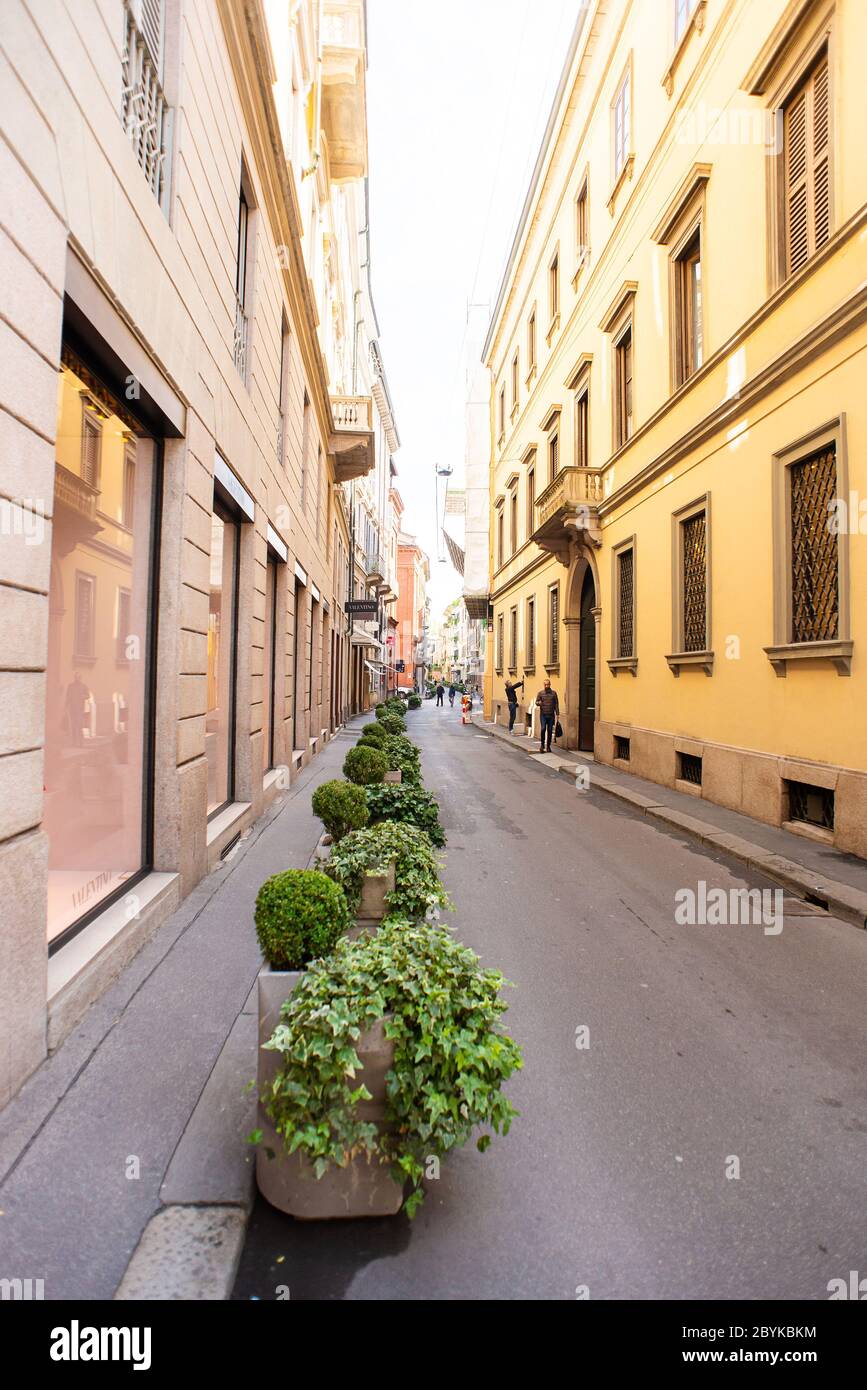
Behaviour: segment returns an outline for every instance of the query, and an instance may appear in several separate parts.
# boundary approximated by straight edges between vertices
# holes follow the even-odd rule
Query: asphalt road
[[[583,1285],[592,1299],[828,1299],[827,1281],[867,1270],[867,934],[819,914],[787,915],[780,935],[765,934],[761,926],[677,925],[674,893],[683,887],[772,887],[743,866],[648,821],[602,792],[577,792],[570,780],[534,765],[474,727],[461,727],[458,712],[426,705],[412,717],[411,732],[422,748],[425,783],[439,797],[449,840],[444,878],[454,900],[457,935],[514,983],[505,1025],[523,1047],[525,1066],[508,1087],[522,1117],[482,1155],[471,1145],[445,1162],[415,1220],[299,1224],[259,1202],[253,1217],[234,1296],[271,1299],[286,1285],[291,1299],[574,1299]],[[576,1048],[576,1028],[589,1027],[589,1048]]]

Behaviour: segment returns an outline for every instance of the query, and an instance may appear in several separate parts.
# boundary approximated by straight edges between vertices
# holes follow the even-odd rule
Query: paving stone
[[[163,1207],[150,1221],[114,1297],[121,1301],[202,1301],[225,1300],[230,1295],[244,1239],[246,1216],[240,1208],[212,1206],[176,1206]]]

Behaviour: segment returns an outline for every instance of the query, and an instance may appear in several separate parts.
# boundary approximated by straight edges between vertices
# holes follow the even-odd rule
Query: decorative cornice
[[[677,223],[696,194],[709,180],[712,170],[712,164],[695,163],[669,203],[660,221],[652,234],[652,240],[658,244],[667,244]]]
[[[600,330],[606,334],[611,332],[621,314],[626,307],[629,300],[634,297],[638,289],[638,282],[631,280],[626,280],[621,286],[599,324]]]
[[[784,57],[787,49],[797,35],[801,25],[812,9],[816,7],[818,0],[789,0],[789,3],[740,84],[742,89],[752,95],[760,95],[764,93],[775,69]]]

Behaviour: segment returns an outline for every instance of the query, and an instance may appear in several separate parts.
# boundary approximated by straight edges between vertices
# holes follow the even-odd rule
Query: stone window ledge
[[[552,320],[546,334],[546,343],[550,346],[553,338],[560,326],[560,313],[558,311]]]
[[[837,639],[805,643],[785,644],[765,647],[764,650],[778,677],[785,677],[787,673],[787,666],[790,661],[819,660],[830,660],[834,665],[839,675],[849,676],[851,672],[851,660],[854,648],[854,641]]]
[[[630,181],[633,177],[635,157],[634,154],[630,154],[627,158],[621,171],[617,178],[613,187],[607,203],[607,207],[611,216],[614,216],[615,206],[619,192],[621,188],[628,178]]]
[[[705,20],[706,0],[699,0],[688,21],[685,29],[672,55],[671,59],[662,79],[662,84],[668,97],[672,96],[676,71],[693,31],[702,32],[705,26]]]
[[[612,673],[616,676],[619,671],[629,671],[633,676],[637,675],[638,657],[619,657],[609,659],[607,664]]]
[[[682,669],[692,667],[698,667],[704,670],[707,676],[711,676],[713,672],[714,654],[712,650],[696,651],[666,654],[665,658],[671,670],[675,676],[679,676]]]

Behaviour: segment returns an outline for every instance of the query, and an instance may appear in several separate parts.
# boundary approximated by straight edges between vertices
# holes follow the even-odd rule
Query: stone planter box
[[[347,934],[350,940],[354,940],[365,930],[374,930],[388,913],[388,906],[385,900],[387,894],[395,890],[395,866],[393,862],[385,874],[368,874],[363,878],[360,901],[356,917],[356,924]]]
[[[402,782],[402,771],[399,769],[386,771],[383,780],[385,784],[400,785]]]
[[[389,1166],[369,1161],[363,1156],[353,1159],[345,1168],[331,1167],[320,1180],[315,1178],[312,1164],[300,1152],[288,1156],[260,1099],[257,1124],[264,1134],[255,1158],[258,1189],[270,1204],[297,1219],[312,1220],[394,1215],[400,1210],[404,1187],[393,1180]],[[258,976],[259,1040],[257,1078],[259,1096],[274,1079],[280,1069],[281,1054],[262,1049],[279,1022],[281,1007],[302,978],[303,972],[278,972],[265,965]],[[358,1106],[363,1120],[382,1124],[385,1111],[385,1078],[393,1062],[394,1045],[385,1038],[381,1020],[359,1038],[356,1049],[363,1068],[362,1078],[373,1099]],[[267,1149],[272,1150],[276,1157],[268,1158]]]

